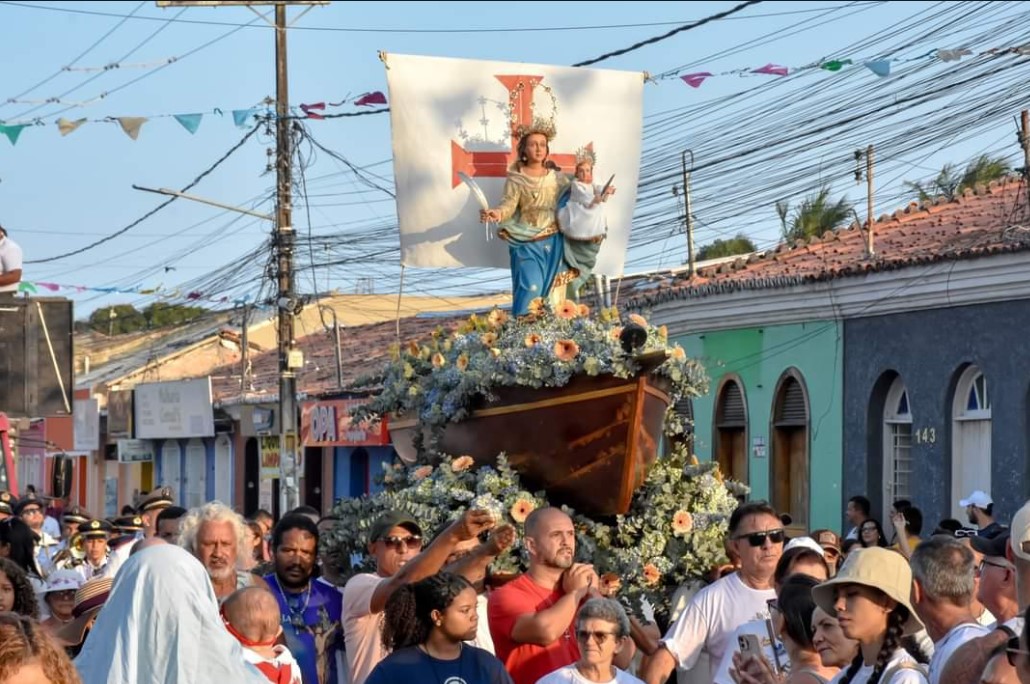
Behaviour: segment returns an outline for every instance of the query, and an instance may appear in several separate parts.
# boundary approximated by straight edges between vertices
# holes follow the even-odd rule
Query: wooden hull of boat
[[[622,379],[609,376],[577,377],[564,387],[535,389],[521,387],[497,388],[498,400],[481,405],[467,420],[449,425],[443,433],[441,447],[446,454],[472,456],[478,465],[492,464],[499,453],[505,452],[513,468],[520,473],[528,490],[545,490],[552,505],[566,504],[587,515],[606,516],[627,512],[634,492],[643,482],[659,448],[665,412],[670,402],[665,379],[646,372],[635,378]],[[402,456],[414,457],[412,441],[417,428],[414,420],[399,418],[388,422],[392,440]]]

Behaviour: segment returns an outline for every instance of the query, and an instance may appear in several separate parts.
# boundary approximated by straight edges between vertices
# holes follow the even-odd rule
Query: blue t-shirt
[[[334,684],[338,681],[337,670],[337,653],[343,649],[343,637],[340,623],[342,611],[342,595],[339,590],[323,582],[312,579],[307,590],[297,593],[287,591],[278,581],[277,576],[273,573],[264,577],[279,605],[282,616],[281,622],[287,646],[300,667],[304,684]]]
[[[377,665],[367,679],[365,684],[395,684],[399,682],[419,683],[432,681],[441,684],[512,684],[512,679],[498,659],[485,650],[463,644],[459,658],[452,660],[440,660],[430,656],[418,647],[409,647],[392,653]]]

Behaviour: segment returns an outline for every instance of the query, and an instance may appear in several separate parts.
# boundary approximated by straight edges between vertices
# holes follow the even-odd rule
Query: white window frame
[[[885,525],[890,525],[890,512],[893,502],[898,499],[911,499],[912,494],[911,481],[906,492],[899,492],[896,486],[897,480],[897,467],[900,457],[898,444],[896,440],[904,426],[908,427],[907,459],[910,469],[913,462],[912,449],[912,409],[911,396],[899,375],[894,380],[886,396],[883,415],[883,485],[884,495],[882,519]],[[898,413],[897,408],[903,395],[907,395],[909,413],[905,414]]]

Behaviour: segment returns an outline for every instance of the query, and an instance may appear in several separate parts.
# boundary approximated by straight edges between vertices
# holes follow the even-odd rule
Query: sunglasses
[[[767,607],[771,616],[775,613],[781,613],[780,609],[778,605],[778,600],[774,598],[767,600]]]
[[[785,538],[785,534],[783,528],[769,530],[736,536],[734,539],[747,539],[748,543],[751,547],[759,547],[763,546],[767,537],[772,544],[782,544]]]
[[[405,549],[410,550],[420,550],[422,547],[422,536],[414,535],[406,537],[394,537],[396,536],[385,537],[380,540],[387,548],[391,548],[398,552],[403,552]]]
[[[615,638],[615,634],[611,632],[599,631],[577,630],[576,635],[577,640],[584,643],[591,639],[592,639],[600,646],[605,644],[609,638]]]
[[[1013,636],[1008,640],[1006,648],[1006,657],[1009,663],[1012,667],[1016,668],[1019,655],[1026,656],[1030,656],[1030,652],[1027,651],[1020,648],[1020,636]]]
[[[956,538],[963,538],[974,537],[978,534],[977,530],[960,529],[953,532],[953,536]]]
[[[65,591],[56,591],[50,592],[46,595],[49,597],[56,600],[75,600],[76,590],[67,590]]]

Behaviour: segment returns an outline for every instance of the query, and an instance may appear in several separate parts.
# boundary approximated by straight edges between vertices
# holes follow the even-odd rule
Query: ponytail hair
[[[382,641],[385,648],[392,651],[425,643],[435,625],[431,615],[433,611],[444,611],[462,591],[472,586],[464,577],[450,573],[442,572],[410,585],[406,585],[395,591],[386,602]]]
[[[900,647],[905,623],[909,617],[907,609],[898,604],[888,615],[887,630],[879,652],[877,656],[873,670],[866,684],[879,684],[881,677],[886,670],[890,659]],[[863,657],[860,651],[841,679],[839,684],[849,684],[862,666],[863,662]]]

